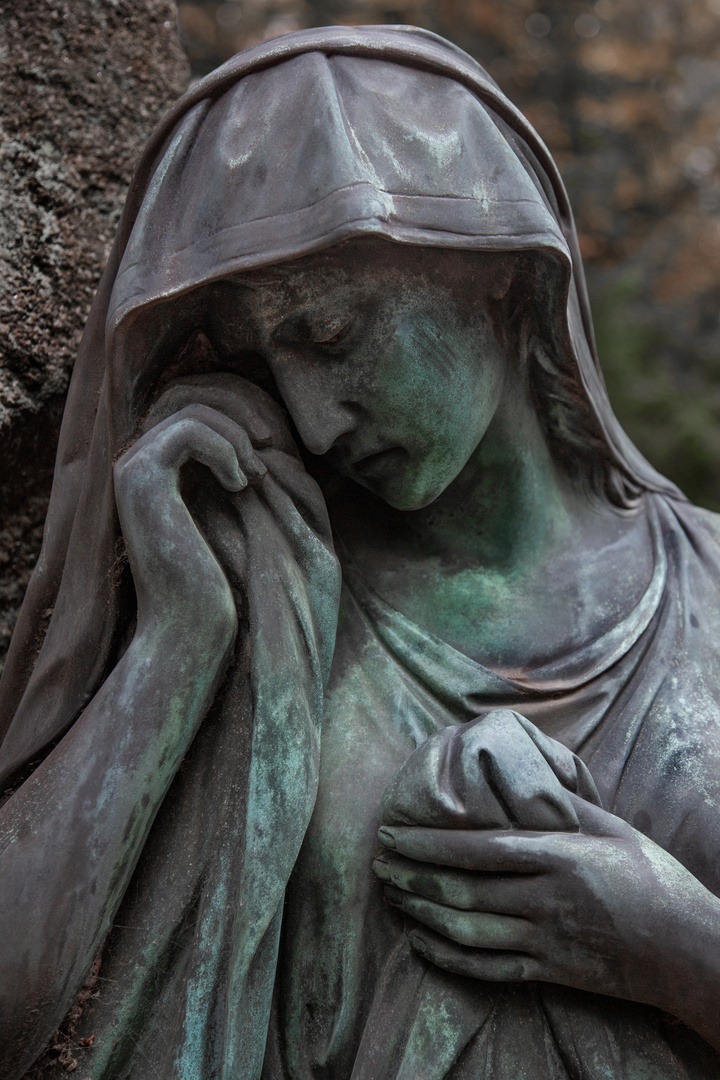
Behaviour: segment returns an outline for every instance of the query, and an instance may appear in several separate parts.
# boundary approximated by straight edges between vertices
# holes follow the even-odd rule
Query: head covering
[[[107,316],[111,330],[133,311],[231,273],[296,258],[357,235],[376,235],[399,243],[476,250],[544,250],[559,257],[567,272],[567,326],[581,382],[613,458],[631,485],[678,496],[677,489],[651,467],[630,442],[612,413],[598,364],[583,270],[572,213],[560,175],[543,141],[482,68],[464,52],[434,34],[411,27],[379,26],[302,31],[255,47],[232,59],[186,94],[164,122],[138,171],[129,202],[137,208],[117,271]]]
[[[166,115],[146,147],[133,180],[113,248],[85,329],[66,405],[42,550],[17,624],[0,689],[0,733],[8,727],[28,686],[4,759],[10,771],[51,743],[75,718],[103,680],[115,635],[118,606],[112,571],[118,532],[112,485],[112,461],[134,435],[153,342],[175,324],[163,303],[228,274],[296,258],[358,235],[376,235],[399,243],[476,250],[543,250],[553,253],[567,268],[567,326],[582,385],[615,461],[630,485],[679,497],[678,490],[647,463],[625,434],[611,410],[598,364],[576,232],[564,185],[547,149],[531,126],[472,57],[436,35],[410,26],[327,27],[290,34],[241,52],[190,89]],[[143,315],[142,341],[137,340],[138,315]]]

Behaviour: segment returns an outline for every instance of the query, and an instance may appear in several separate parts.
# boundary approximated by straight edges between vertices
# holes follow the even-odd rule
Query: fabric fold
[[[106,1079],[125,1076],[130,1060],[141,1060],[154,1077],[194,1080],[200,1075],[231,1079],[260,1074],[275,971],[285,889],[311,814],[317,786],[324,687],[333,653],[340,576],[319,491],[294,454],[271,448],[259,451],[269,473],[256,487],[227,497],[218,509],[216,492],[198,487],[188,494],[196,517],[239,593],[238,606],[244,616],[236,656],[220,695],[191,748],[163,804],[104,951],[102,977],[107,986],[100,1008],[90,1008],[83,1022],[92,1025],[98,1047],[89,1064],[89,1075]],[[216,402],[217,379],[178,387],[189,400]],[[224,380],[225,413],[233,416],[229,388],[242,395],[242,380]],[[253,387],[253,407],[263,406],[277,424],[279,410]],[[175,393],[165,407],[171,411],[180,403]]]

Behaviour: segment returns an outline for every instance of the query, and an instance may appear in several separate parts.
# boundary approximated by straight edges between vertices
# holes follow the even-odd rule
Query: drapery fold
[[[185,493],[200,528],[221,563],[235,595],[240,625],[235,653],[219,693],[159,809],[141,857],[104,946],[101,979],[105,991],[99,1015],[92,1015],[96,1047],[87,1067],[91,1077],[150,1076],[196,1080],[200,1076],[234,1079],[259,1076],[271,1001],[285,888],[309,822],[317,786],[324,690],[333,654],[340,576],[322,495],[303,467],[286,428],[282,412],[262,391],[231,374],[182,379],[168,386],[143,426],[151,425],[190,403],[208,404],[241,423],[250,410],[275,432],[273,444],[257,452],[269,471],[256,485],[237,494],[223,492],[198,473]]]

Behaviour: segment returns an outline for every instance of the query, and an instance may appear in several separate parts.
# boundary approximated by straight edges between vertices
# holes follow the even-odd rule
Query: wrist
[[[697,897],[695,902],[684,912],[686,918],[667,935],[666,947],[670,946],[674,955],[674,961],[658,980],[658,1000],[653,1003],[680,1020],[699,1034],[716,1049],[720,1051],[720,900],[698,883],[698,889],[707,895]]]

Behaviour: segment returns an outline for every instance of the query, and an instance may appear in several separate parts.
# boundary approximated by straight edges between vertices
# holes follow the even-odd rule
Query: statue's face
[[[252,317],[256,339],[305,446],[313,454],[324,455],[336,471],[360,483],[399,510],[419,509],[435,500],[459,474],[488,430],[503,392],[507,365],[481,298],[488,281],[467,281],[467,261],[453,263],[452,254],[424,249],[405,249],[376,239],[348,243],[316,257],[242,278],[250,292]]]

